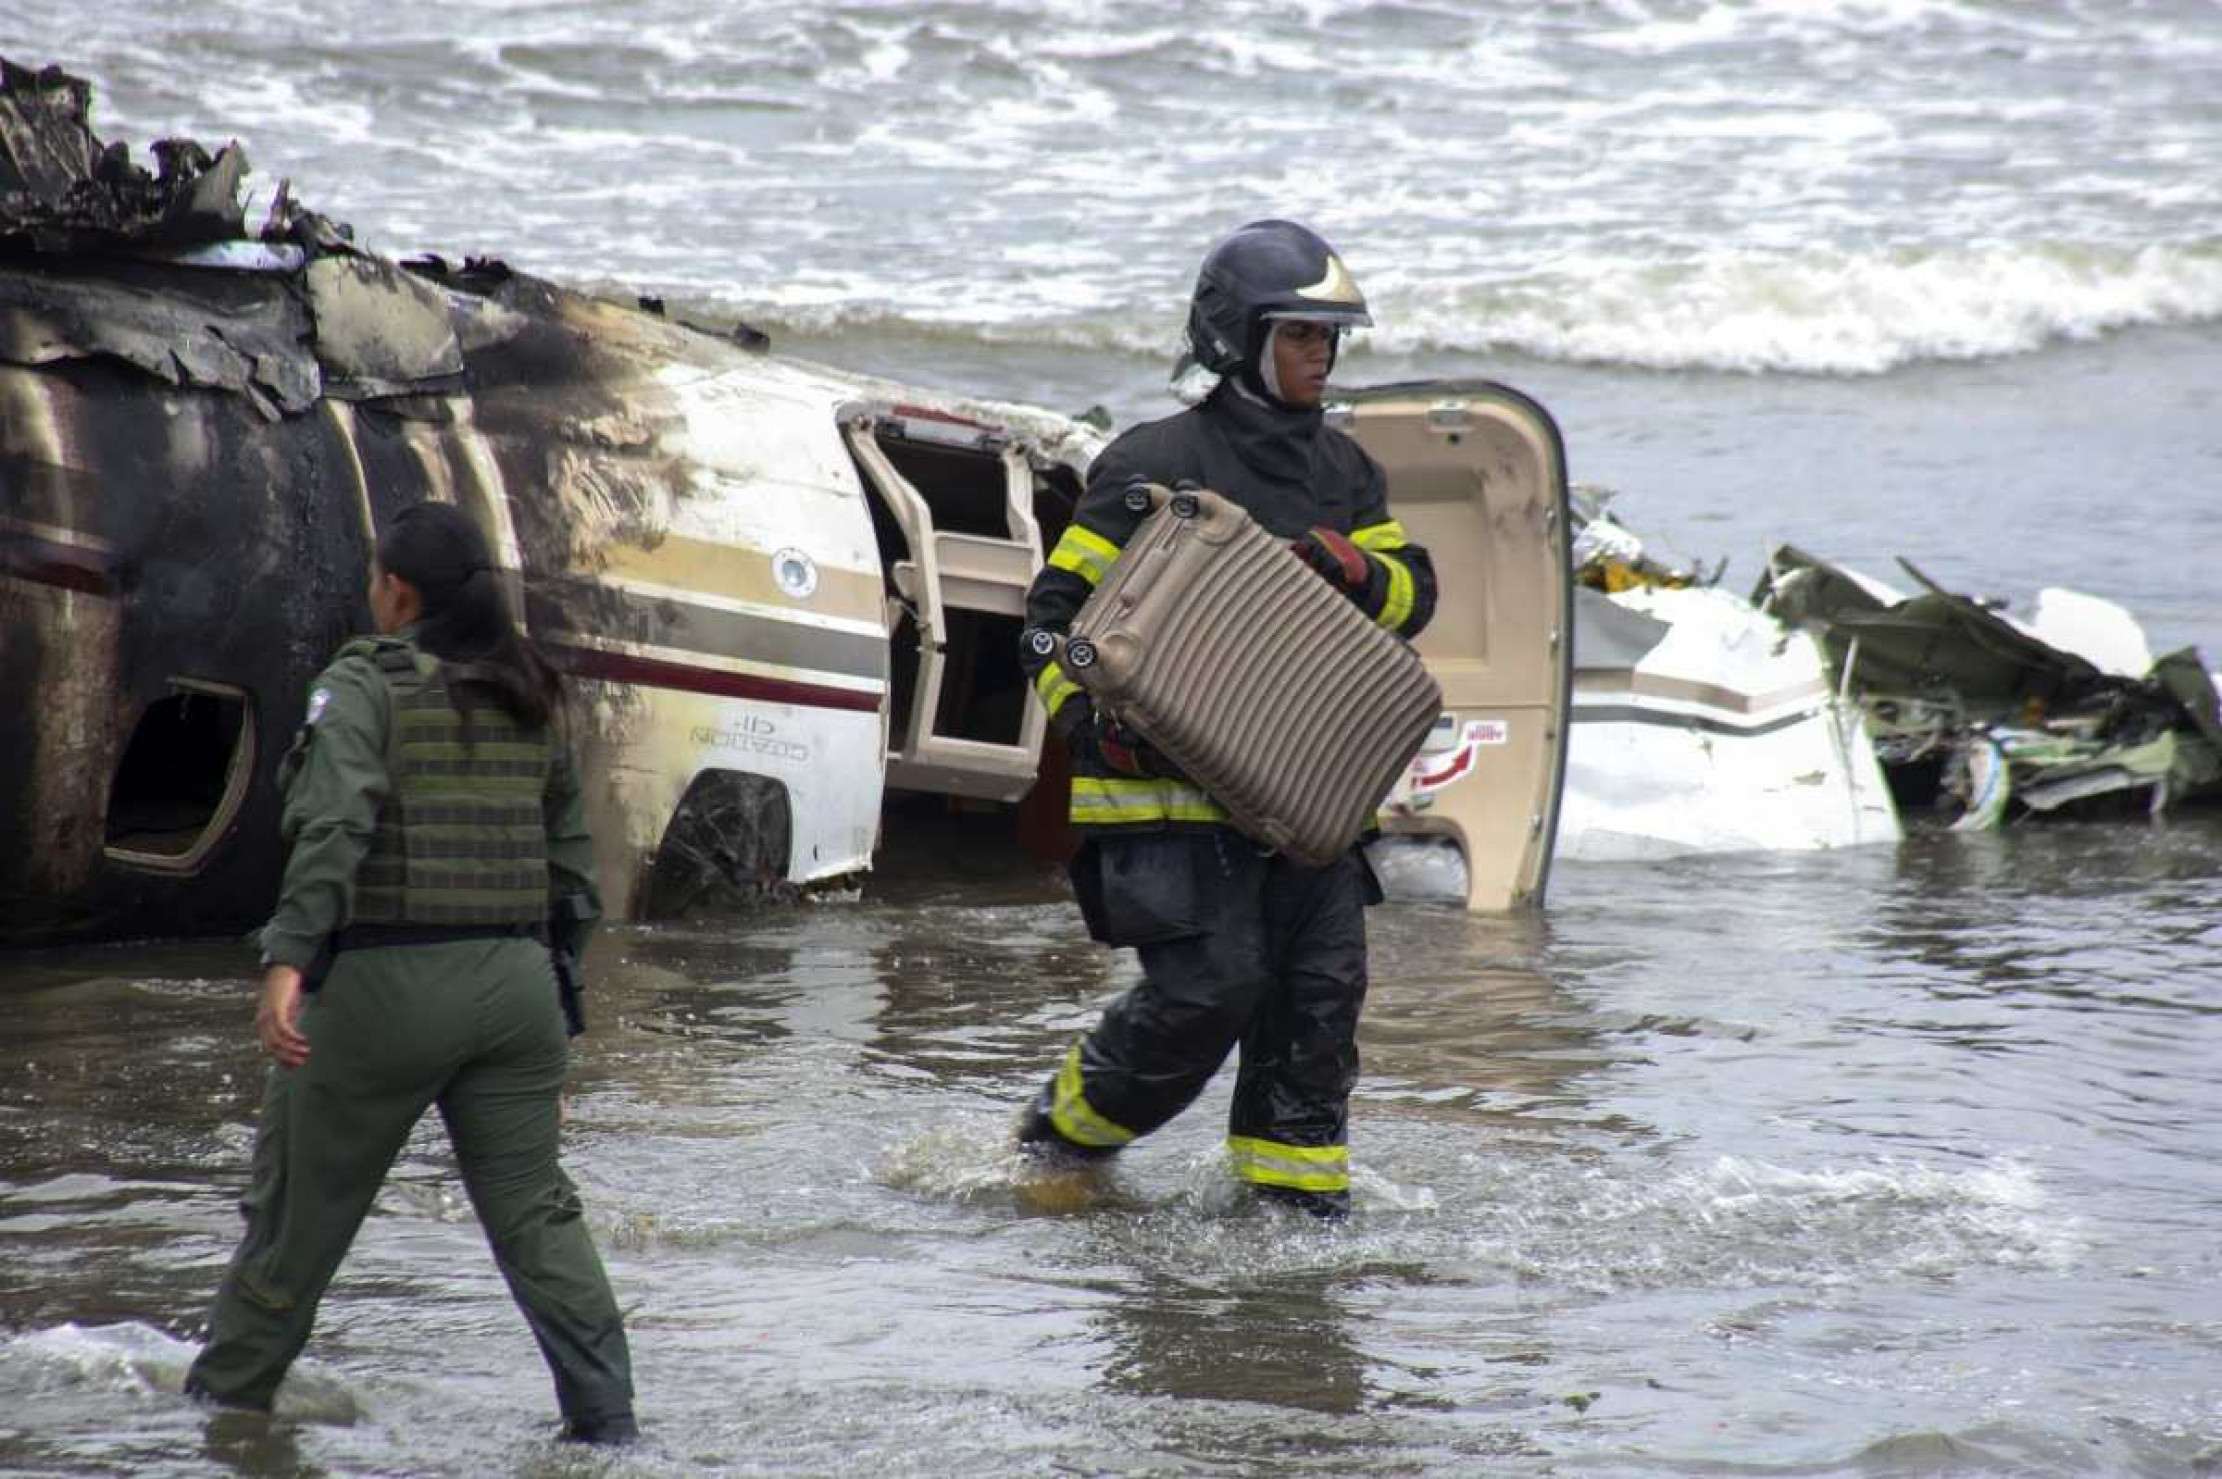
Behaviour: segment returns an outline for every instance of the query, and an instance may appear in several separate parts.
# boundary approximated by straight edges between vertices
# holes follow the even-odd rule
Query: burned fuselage
[[[367,626],[364,589],[377,532],[398,508],[431,497],[463,506],[489,534],[528,626],[575,680],[574,726],[612,909],[636,913],[697,888],[702,877],[807,881],[863,868],[876,841],[891,733],[926,705],[925,746],[943,760],[912,784],[1013,800],[1030,783],[1041,740],[1020,680],[985,659],[1015,646],[1015,593],[990,579],[927,632],[916,583],[897,580],[949,508],[980,525],[964,540],[1023,574],[1040,562],[1041,522],[1059,528],[1095,433],[1058,417],[972,405],[775,358],[741,340],[571,292],[491,263],[392,262],[355,249],[340,229],[283,201],[260,236],[226,236],[202,214],[182,241],[142,187],[136,227],[43,216],[106,158],[96,145],[11,156],[14,231],[0,227],[0,682],[15,698],[0,722],[0,941],[246,927],[268,910],[279,868],[273,764],[300,719],[308,682],[344,637]],[[7,141],[83,128],[82,98],[9,68]],[[918,672],[947,660],[963,692],[921,691]],[[171,191],[206,205],[205,170]]]
[[[377,534],[400,508],[427,498],[457,503],[487,532],[526,628],[572,678],[571,741],[581,760],[606,905],[617,915],[659,914],[734,886],[809,882],[866,868],[892,791],[941,809],[1020,804],[1015,839],[1044,855],[1069,845],[1058,751],[1017,661],[1027,587],[1071,517],[1101,430],[1033,408],[965,400],[768,355],[758,335],[706,331],[483,262],[387,261],[286,196],[253,234],[240,219],[241,155],[168,142],[151,176],[90,135],[83,83],[0,63],[0,681],[17,701],[0,715],[0,942],[247,928],[269,909],[280,869],[273,771],[321,663],[368,619],[364,593]],[[1571,678],[1566,459],[1547,411],[1490,382],[1427,382],[1352,393],[1330,412],[1386,470],[1394,511],[1454,578],[1418,648],[1445,690],[1444,752],[1423,754],[1425,786],[1391,808],[1388,829],[1443,841],[1465,855],[1468,904],[1497,910],[1540,901],[1555,837]]]

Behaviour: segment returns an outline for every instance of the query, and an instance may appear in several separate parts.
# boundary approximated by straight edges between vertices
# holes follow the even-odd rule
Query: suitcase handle
[[[1174,551],[1172,544],[1168,542],[1158,544],[1143,552],[1137,565],[1126,579],[1117,594],[1120,608],[1130,611],[1144,599],[1166,567]]]
[[[1117,594],[1121,610],[1130,611],[1144,599],[1175,552],[1173,540],[1162,540],[1139,553],[1134,568],[1125,578]],[[1203,511],[1198,495],[1202,491],[1185,482],[1178,491],[1169,490],[1161,485],[1149,485],[1151,516],[1156,517],[1169,507],[1181,527],[1189,526]]]

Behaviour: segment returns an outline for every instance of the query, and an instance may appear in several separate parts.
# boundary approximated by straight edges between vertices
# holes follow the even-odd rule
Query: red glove
[[[1346,591],[1361,592],[1367,589],[1370,579],[1370,571],[1365,554],[1346,536],[1322,526],[1314,526],[1301,538],[1290,543],[1290,550],[1324,578]]]
[[[1170,768],[1161,763],[1159,755],[1143,736],[1121,722],[1098,714],[1094,720],[1092,738],[1098,755],[1109,769],[1131,777],[1142,778],[1158,777],[1166,774]]]

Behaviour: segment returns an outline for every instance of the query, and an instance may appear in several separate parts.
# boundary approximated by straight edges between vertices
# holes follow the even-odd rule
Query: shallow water
[[[2222,1246],[2213,1219],[2222,837],[2215,823],[2055,826],[1810,857],[1560,869],[1547,915],[1502,921],[1409,902],[1373,914],[1375,981],[1354,1123],[1358,1213],[1339,1229],[1259,1213],[1234,1192],[1215,1149],[1227,1084],[1124,1158],[1105,1188],[1072,1208],[1024,1191],[1005,1143],[1012,1108],[1132,966],[1087,944],[1052,880],[1019,865],[954,884],[891,875],[860,898],[606,936],[594,950],[596,1026],[581,1048],[568,1155],[630,1319],[649,1441],[622,1471],[862,1472],[2193,1473],[2222,1458]],[[478,1240],[436,1128],[413,1140],[342,1274],[278,1422],[202,1415],[173,1395],[235,1223],[257,1081],[243,951],[194,943],[13,956],[0,974],[11,1030],[0,1063],[0,1467],[12,1472],[575,1471],[585,1462],[553,1448],[546,1378]]]

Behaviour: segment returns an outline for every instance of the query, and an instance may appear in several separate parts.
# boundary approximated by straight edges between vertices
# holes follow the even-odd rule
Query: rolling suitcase
[[[1330,863],[1356,841],[1442,711],[1439,685],[1407,643],[1379,627],[1232,502],[1208,491],[1177,492],[1151,486],[1152,510],[1074,619],[1061,664],[1097,705],[1133,727],[1224,808],[1241,831],[1311,867]]]

